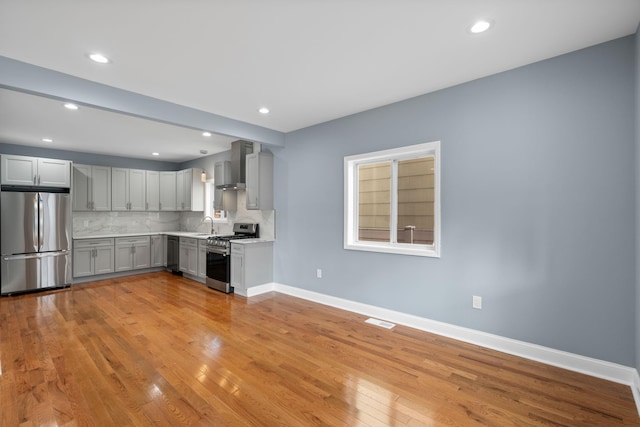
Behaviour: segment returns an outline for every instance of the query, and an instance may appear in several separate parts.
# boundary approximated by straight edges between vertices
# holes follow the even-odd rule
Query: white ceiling
[[[101,2],[73,0],[0,0],[0,55],[130,91],[283,132],[287,132],[486,76],[634,33],[640,20],[640,0],[215,0],[114,0]],[[100,130],[112,144],[97,138],[95,121],[70,139],[74,150],[95,152],[94,140],[102,152],[122,149],[112,142],[123,134],[112,135],[122,122],[131,143],[147,151],[165,151],[144,141],[145,132],[132,133],[141,120],[120,116]],[[2,101],[0,105],[0,137],[25,145],[30,138],[41,138],[46,129],[35,129],[42,116],[20,121],[4,109],[14,109]],[[491,19],[496,25],[482,35],[472,35],[466,30],[477,18]],[[99,65],[87,60],[87,53],[98,51],[113,59],[113,64]],[[150,124],[146,134],[163,147],[176,146],[175,140],[159,141]],[[256,112],[262,105],[271,108],[269,116]],[[183,156],[193,158],[194,143]],[[27,100],[21,115],[28,116],[30,109]]]
[[[84,106],[72,111],[65,108],[62,101],[4,89],[0,89],[0,140],[20,145],[35,146],[56,149],[174,162],[182,162],[228,150],[234,138],[214,134],[209,137],[203,136],[201,131],[166,124]],[[54,142],[43,142],[41,138],[50,138]],[[159,156],[153,156],[151,152],[157,152]],[[199,150],[206,150],[205,155]]]

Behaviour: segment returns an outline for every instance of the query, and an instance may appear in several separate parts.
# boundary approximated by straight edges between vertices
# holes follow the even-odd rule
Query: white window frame
[[[440,192],[441,187],[440,148],[440,141],[419,144],[369,153],[348,156],[344,158],[344,249],[399,254],[440,258],[441,238]],[[358,165],[398,160],[405,160],[427,156],[434,156],[434,237],[432,245],[424,245],[390,242],[358,241]],[[391,235],[394,236],[393,227],[397,222],[397,188],[393,188],[391,193]]]
[[[208,179],[204,184],[204,201],[203,222],[207,216],[213,219],[213,224],[220,223],[228,223],[228,211],[221,211],[223,216],[220,218],[214,218],[214,211],[212,207],[213,203],[214,194],[212,194],[215,188],[215,183],[214,179]]]

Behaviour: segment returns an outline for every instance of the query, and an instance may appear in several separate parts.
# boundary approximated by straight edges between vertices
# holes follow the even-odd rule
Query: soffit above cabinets
[[[0,88],[0,142],[46,148],[134,158],[147,159],[178,163],[204,156],[199,150],[205,150],[207,155],[230,150],[231,144],[236,138],[213,134],[207,137],[203,136],[201,131],[84,106],[72,111],[64,108],[64,101],[47,98]],[[41,141],[44,137],[53,141]],[[159,156],[153,156],[152,152],[157,152]]]

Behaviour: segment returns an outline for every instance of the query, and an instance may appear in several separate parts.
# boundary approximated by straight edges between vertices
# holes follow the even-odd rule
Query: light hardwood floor
[[[549,366],[401,326],[388,330],[364,323],[366,317],[276,293],[247,299],[210,290],[202,285],[167,273],[154,273],[75,286],[70,289],[0,299],[0,425],[5,426],[127,426],[131,425],[268,426],[391,426],[555,425],[570,426],[595,425],[603,426],[640,425],[629,387]]]

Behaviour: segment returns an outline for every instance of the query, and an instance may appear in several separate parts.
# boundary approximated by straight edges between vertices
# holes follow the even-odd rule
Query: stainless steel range
[[[230,284],[230,258],[231,241],[240,239],[255,238],[259,238],[259,225],[252,223],[235,223],[233,229],[234,235],[216,236],[208,238],[207,242],[206,265],[206,283],[208,287],[226,293],[233,293],[234,289]]]

